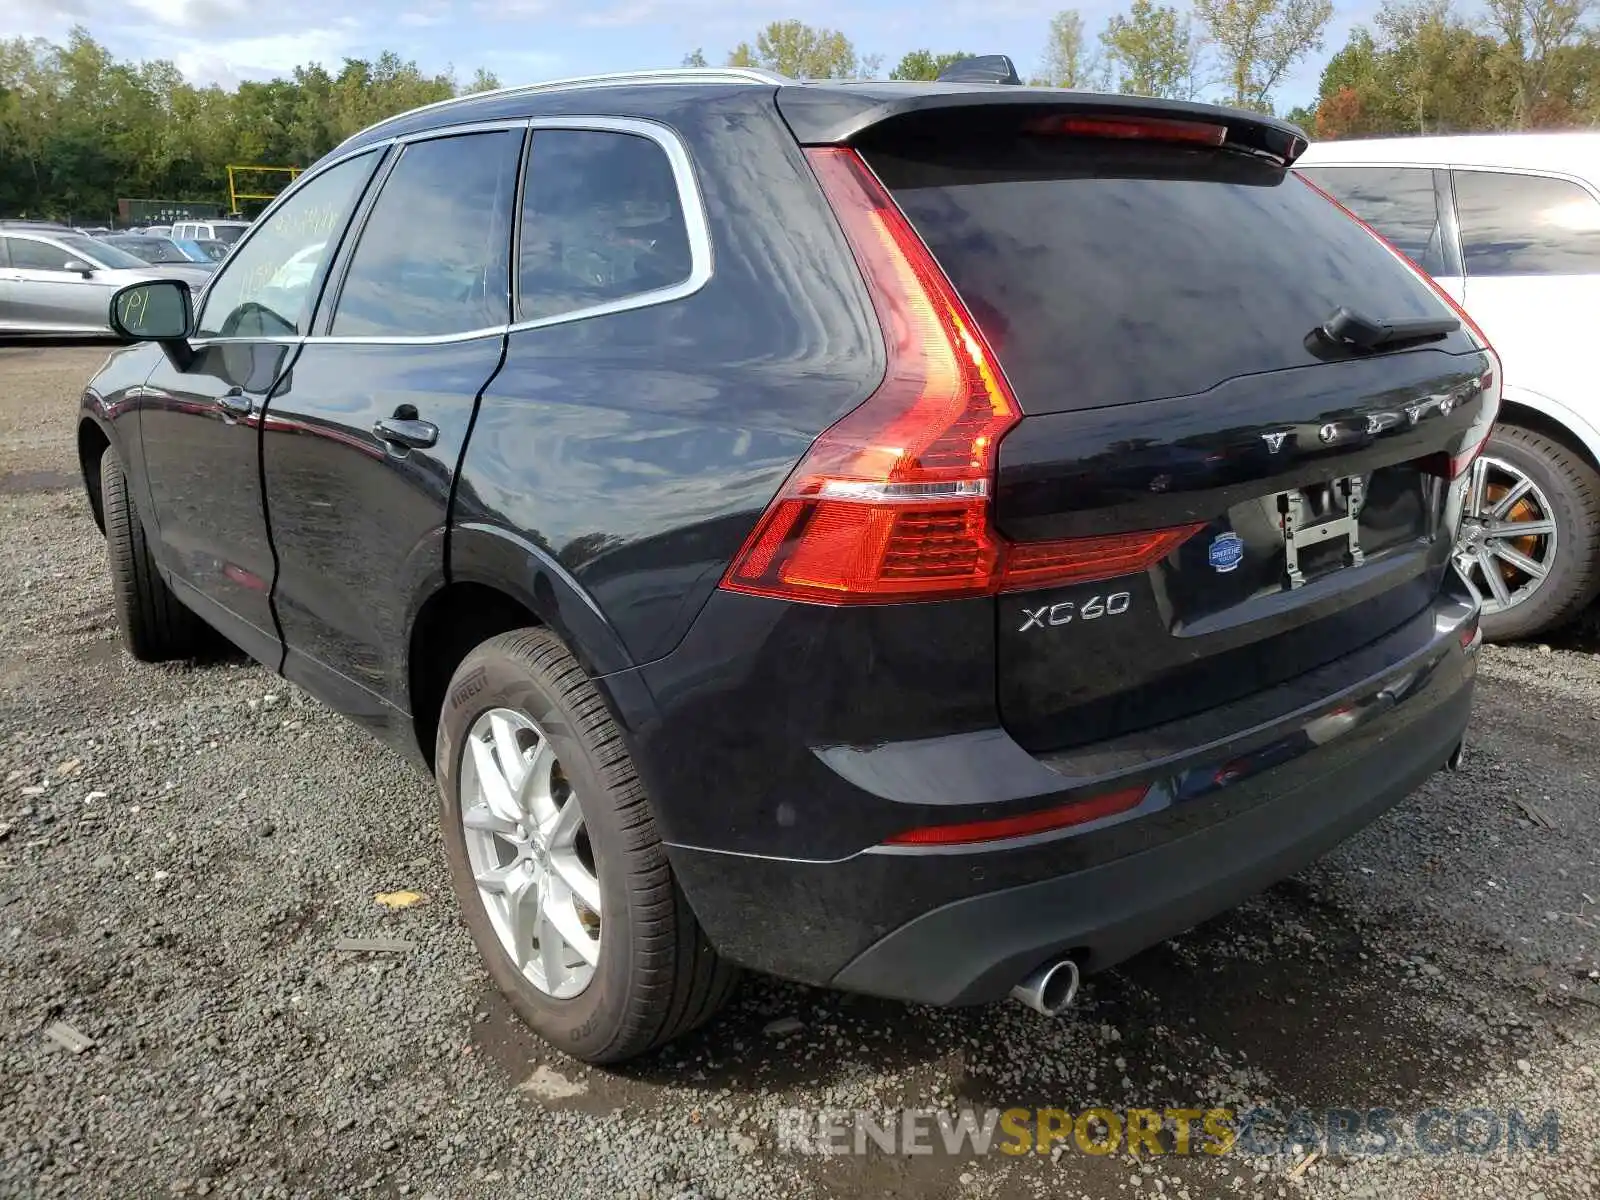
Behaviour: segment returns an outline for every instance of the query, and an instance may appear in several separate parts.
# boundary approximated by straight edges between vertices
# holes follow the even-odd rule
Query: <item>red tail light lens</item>
[[[994,594],[1002,589],[1109,577],[1148,567],[1177,544],[1168,531],[1012,547],[992,529],[990,497],[999,439],[1021,420],[1021,412],[982,333],[945,275],[892,199],[855,150],[819,147],[806,152],[863,273],[887,343],[887,374],[873,396],[820,435],[775,498],[723,577],[722,587],[735,592],[838,605]]]
[[[1026,127],[1030,132],[1085,137],[1125,140],[1180,142],[1215,147],[1225,145],[1228,131],[1226,126],[1211,123],[1164,118],[1128,118],[1093,116],[1062,117],[1050,116],[1030,122]]]
[[[991,820],[914,828],[886,839],[883,845],[900,846],[922,846],[961,845],[1022,837],[1087,823],[1136,808],[1149,792],[1147,787],[1136,787],[1029,813]]]
[[[887,377],[871,398],[824,433],[806,455],[737,557],[723,583],[732,590],[833,603],[881,602],[937,594],[947,597],[993,591],[1001,549],[988,524],[988,495],[998,440],[1021,416],[984,339],[945,276],[883,187],[853,150],[827,147],[807,154],[865,276],[888,345]]]
[[[1002,585],[1003,591],[1015,591],[1048,584],[1087,582],[1129,574],[1146,569],[1166,556],[1204,526],[1199,523],[1185,526],[1126,534],[1089,537],[1051,542],[1013,544],[1008,547]]]
[[[1418,279],[1428,286],[1462,323],[1473,339],[1489,358],[1491,367],[1479,381],[1479,389],[1490,398],[1464,446],[1456,455],[1439,454],[1419,464],[1423,469],[1451,480],[1461,477],[1481,451],[1490,434],[1501,404],[1503,379],[1501,362],[1484,332],[1461,305],[1433,278],[1365,220],[1307,177],[1300,175],[1300,180],[1347,216],[1381,244]]]

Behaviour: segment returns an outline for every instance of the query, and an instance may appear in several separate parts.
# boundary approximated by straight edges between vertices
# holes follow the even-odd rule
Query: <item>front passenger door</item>
[[[263,447],[264,489],[279,569],[273,600],[285,642],[284,674],[380,735],[403,741],[409,734],[408,634],[414,600],[444,582],[444,539],[453,483],[479,395],[500,367],[510,309],[510,245],[518,166],[527,134],[524,123],[496,130],[422,135],[401,146],[332,278],[313,335],[268,405]]]
[[[376,151],[319,170],[269,214],[208,287],[197,322],[192,361],[182,367],[164,356],[148,380],[140,404],[140,432],[155,517],[158,558],[182,600],[259,661],[277,668],[282,650],[271,608],[270,593],[276,571],[263,508],[260,472],[260,421],[269,393],[292,368],[334,246],[381,153]]]

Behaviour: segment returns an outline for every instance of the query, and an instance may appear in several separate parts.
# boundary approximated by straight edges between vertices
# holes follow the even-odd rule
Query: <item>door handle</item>
[[[408,449],[418,449],[432,447],[437,442],[439,431],[437,426],[427,421],[391,417],[377,421],[373,427],[374,436],[392,447]]]
[[[236,419],[250,416],[254,408],[253,402],[250,398],[239,391],[230,391],[218,397],[216,402],[218,407],[222,409],[226,417]]]

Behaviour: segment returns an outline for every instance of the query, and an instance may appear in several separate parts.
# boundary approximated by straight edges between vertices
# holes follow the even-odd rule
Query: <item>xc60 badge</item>
[[[1024,621],[1017,632],[1026,632],[1032,629],[1065,625],[1076,619],[1088,621],[1107,616],[1117,616],[1126,613],[1131,605],[1131,592],[1119,592],[1103,596],[1096,595],[1081,603],[1069,601],[1032,609],[1023,608]]]

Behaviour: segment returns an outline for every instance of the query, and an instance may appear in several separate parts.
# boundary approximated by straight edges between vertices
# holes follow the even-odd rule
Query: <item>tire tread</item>
[[[1512,424],[1498,425],[1491,441],[1490,454],[1495,440],[1540,460],[1555,477],[1563,494],[1560,499],[1569,507],[1580,542],[1559,555],[1555,572],[1560,573],[1524,603],[1484,619],[1485,634],[1493,640],[1509,640],[1536,635],[1568,623],[1593,602],[1600,591],[1600,474],[1574,447],[1537,431]]]
[[[204,642],[201,621],[179,601],[161,576],[150,550],[143,525],[129,498],[126,477],[114,452],[107,448],[100,460],[102,506],[114,605],[127,649],[135,659],[145,662],[159,662],[194,657]]]
[[[584,1056],[594,1062],[618,1062],[649,1051],[708,1022],[731,996],[739,979],[739,970],[722,960],[706,938],[672,874],[644,789],[625,744],[602,697],[572,653],[552,630],[536,627],[510,632],[489,640],[469,657],[496,652],[519,660],[552,690],[575,718],[576,730],[600,768],[603,783],[610,795],[624,840],[623,855],[629,864],[626,881],[635,928],[631,977],[634,985],[622,1024],[605,1050]]]

